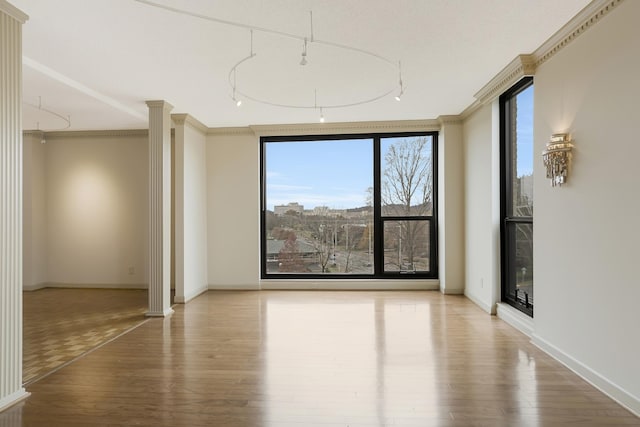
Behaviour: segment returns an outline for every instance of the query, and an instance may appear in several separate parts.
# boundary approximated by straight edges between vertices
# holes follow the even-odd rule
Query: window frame
[[[501,301],[532,317],[534,312],[533,302],[524,304],[509,294],[509,282],[517,272],[514,268],[512,260],[515,256],[516,246],[516,229],[518,224],[524,224],[533,226],[533,216],[515,216],[513,212],[513,177],[514,179],[512,139],[515,123],[512,123],[511,111],[512,105],[518,95],[535,84],[532,75],[523,78],[501,95],[499,99],[500,141],[500,213],[501,217],[500,242],[501,277],[500,288]]]
[[[438,131],[416,132],[374,133],[314,135],[260,136],[260,279],[294,280],[307,279],[319,280],[378,279],[438,279],[438,223],[437,219],[438,211],[438,172],[437,163]],[[267,254],[266,222],[267,216],[266,183],[266,144],[276,142],[297,142],[347,140],[353,139],[371,139],[373,152],[373,263],[374,271],[370,274],[357,273],[352,274],[346,273],[275,273],[267,271]],[[432,208],[431,215],[415,216],[383,216],[381,201],[381,140],[385,138],[403,138],[422,136],[431,137],[432,175]],[[384,271],[383,230],[385,222],[407,220],[412,221],[429,220],[429,272]]]

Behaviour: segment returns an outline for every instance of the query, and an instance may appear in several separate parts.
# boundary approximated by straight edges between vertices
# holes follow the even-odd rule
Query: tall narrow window
[[[437,278],[436,265],[435,167],[434,154],[438,133],[402,134],[335,135],[319,137],[262,137],[261,142],[262,172],[262,278],[268,278],[402,277]]]
[[[501,205],[502,221],[501,243],[502,257],[502,300],[533,317],[534,294],[533,275],[533,142],[533,78],[525,78],[500,97],[501,119],[501,131],[502,183],[501,187],[502,201]]]

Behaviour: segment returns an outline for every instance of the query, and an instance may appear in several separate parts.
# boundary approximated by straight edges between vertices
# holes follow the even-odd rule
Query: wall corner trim
[[[577,360],[549,342],[537,335],[533,333],[531,342],[543,351],[564,365],[579,376],[599,390],[633,413],[640,418],[640,397],[635,396],[583,363]]]

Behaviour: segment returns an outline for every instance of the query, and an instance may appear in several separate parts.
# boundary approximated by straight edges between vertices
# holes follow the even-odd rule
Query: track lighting
[[[319,118],[320,123],[324,123],[325,122],[325,118],[324,117],[322,108],[320,108],[320,120]]]
[[[286,49],[273,37],[296,40],[294,45],[285,44],[292,47],[290,60],[285,61],[285,67],[296,66],[295,44],[303,42],[302,50],[298,59],[299,66],[305,66],[309,64],[307,47],[310,42],[323,50],[313,57],[313,67],[322,67],[339,68],[348,66],[341,63],[342,54],[348,54],[357,63],[369,64],[369,60],[374,60],[374,65],[382,71],[389,67],[393,69],[388,82],[371,83],[371,88],[362,91],[354,90],[353,96],[333,97],[326,99],[322,106],[327,109],[354,107],[375,102],[390,95],[399,101],[405,90],[402,80],[402,75],[396,62],[374,52],[334,41],[329,41],[315,38],[313,12],[309,10],[309,26],[306,34],[292,33],[277,29],[271,29],[242,22],[236,22],[214,16],[210,16],[162,4],[167,3],[150,0],[133,0],[146,5],[173,13],[211,22],[216,24],[249,30],[251,43],[249,55],[238,60],[229,70],[228,83],[233,91],[233,99],[238,107],[241,103],[236,97],[236,93],[246,102],[254,102],[273,107],[296,109],[318,109],[317,103],[312,105],[310,97],[300,101],[297,96],[299,89],[288,91],[289,83],[286,79],[288,72],[282,73],[285,85],[271,97],[259,94],[254,91],[262,85],[260,67],[269,67],[272,61],[280,60],[278,56],[272,55],[259,64],[250,60],[256,56],[253,49],[253,31],[270,36],[268,44],[277,43],[271,47]],[[237,87],[236,72],[249,67],[249,72],[239,77],[243,77],[242,85]],[[302,91],[313,80],[322,80],[312,76],[307,76],[306,81],[297,83]],[[400,86],[399,91],[393,78],[396,71],[400,74]],[[351,81],[349,86],[355,88],[363,83],[359,81]]]

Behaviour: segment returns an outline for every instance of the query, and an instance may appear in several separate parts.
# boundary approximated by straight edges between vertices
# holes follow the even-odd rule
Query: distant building
[[[304,206],[296,202],[292,202],[285,205],[274,205],[274,214],[280,216],[284,215],[291,211],[295,212],[297,214],[302,215],[304,210]]]

